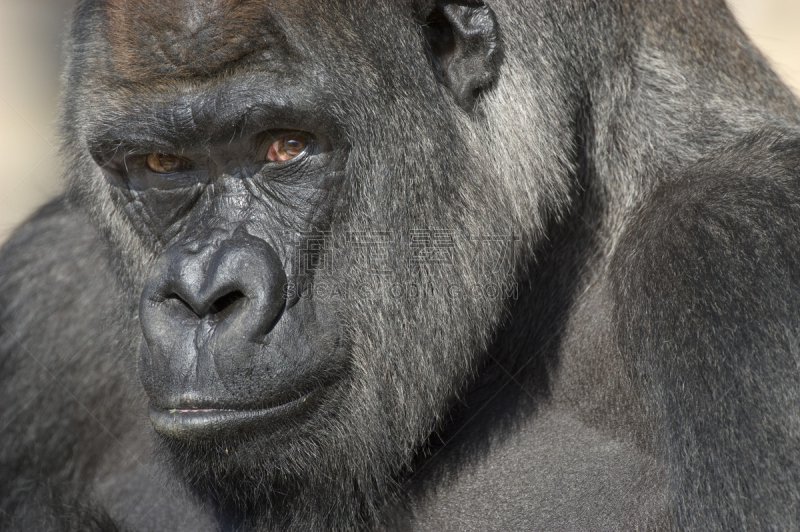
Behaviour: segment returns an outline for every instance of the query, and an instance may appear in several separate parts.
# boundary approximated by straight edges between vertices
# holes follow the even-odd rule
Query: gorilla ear
[[[498,75],[501,48],[496,19],[492,10],[482,2],[471,0],[436,0],[426,18],[423,30],[430,47],[434,66],[441,82],[449,88],[458,104],[467,111],[471,111],[479,94],[490,87]]]

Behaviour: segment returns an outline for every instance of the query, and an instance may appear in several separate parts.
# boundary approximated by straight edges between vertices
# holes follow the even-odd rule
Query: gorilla
[[[82,0],[76,8],[68,46],[61,125],[66,193],[26,221],[4,246],[0,263],[0,527],[4,530],[188,531],[335,530],[800,530],[800,105],[741,31],[723,1],[305,0]]]

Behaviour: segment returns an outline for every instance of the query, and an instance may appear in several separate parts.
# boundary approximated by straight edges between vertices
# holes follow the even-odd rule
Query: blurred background
[[[72,1],[68,0],[0,0],[0,243],[7,237],[12,229],[38,206],[57,193],[60,187],[55,127],[60,72],[62,67],[62,41]],[[775,69],[796,92],[800,95],[800,0],[728,0],[743,27],[771,61]]]

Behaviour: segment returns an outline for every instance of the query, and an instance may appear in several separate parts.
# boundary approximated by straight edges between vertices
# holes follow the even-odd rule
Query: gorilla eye
[[[281,162],[293,159],[302,154],[306,149],[309,142],[307,138],[300,134],[290,134],[276,139],[270,146],[266,158],[267,162]]]
[[[155,153],[147,155],[146,162],[147,167],[152,171],[156,173],[162,174],[178,172],[189,168],[189,161],[182,157],[172,154]]]

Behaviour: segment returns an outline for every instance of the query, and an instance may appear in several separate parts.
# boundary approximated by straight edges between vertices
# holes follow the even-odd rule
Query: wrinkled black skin
[[[477,2],[326,4],[280,26],[290,51],[265,50],[186,93],[179,80],[153,84],[153,91],[121,84],[91,61],[105,53],[96,2],[85,1],[76,12],[63,112],[69,191],[18,228],[0,256],[0,527],[4,530],[440,530],[799,529],[800,489],[800,106],[747,41],[722,3],[566,3]],[[353,230],[459,227],[480,235],[514,234],[519,238],[516,297],[503,301],[353,298],[332,302],[284,293],[277,286],[310,278],[293,261],[299,244],[285,235],[314,227],[340,239]],[[259,409],[308,394],[312,404],[273,420],[214,433],[156,433],[147,407]],[[264,167],[253,136],[287,127],[314,133],[315,150],[291,165]],[[180,151],[206,161],[176,184],[119,162],[125,151]],[[453,249],[453,263],[396,273],[402,282],[480,281],[481,254],[466,246]],[[193,344],[194,329],[224,306],[233,332]],[[362,256],[351,250],[337,267],[313,274],[313,280],[352,281]],[[391,249],[388,260],[407,265],[402,248]]]

